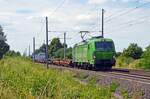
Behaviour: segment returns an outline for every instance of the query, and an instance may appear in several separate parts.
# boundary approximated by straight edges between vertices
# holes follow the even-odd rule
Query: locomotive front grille
[[[107,60],[109,59],[105,60],[107,59],[103,60],[95,60],[95,64],[98,64],[96,65],[101,64],[112,64],[112,60]]]

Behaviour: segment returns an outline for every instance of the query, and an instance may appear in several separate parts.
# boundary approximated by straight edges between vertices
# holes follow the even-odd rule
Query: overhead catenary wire
[[[72,42],[74,39],[78,37],[79,33],[77,33],[72,36],[70,41],[69,44],[70,45],[74,44],[76,42]]]
[[[124,11],[124,13],[127,9],[125,7],[124,9],[120,9],[117,11],[114,12],[116,13],[113,13],[106,17],[105,20],[108,20],[113,17],[119,14]]]
[[[56,14],[56,11],[62,7],[66,0],[63,0],[52,12],[50,15],[52,16],[55,12]],[[40,32],[41,34],[43,30],[45,25],[45,21],[43,17],[43,19],[44,21],[41,22],[42,24],[40,31],[38,34],[38,37],[40,37]],[[42,42],[41,46],[43,44]]]
[[[40,38],[41,39],[41,36],[39,36],[45,32],[43,31],[45,27],[43,26],[45,26],[45,22],[44,17],[41,21],[41,27],[39,32],[37,32],[37,38],[35,39],[39,39]],[[43,43],[42,41],[40,45],[39,43],[38,46],[42,45]],[[40,40],[36,40],[39,41],[40,41]],[[37,46],[37,45],[36,44],[36,46]]]
[[[121,13],[123,13],[123,11],[126,12],[126,10],[129,10],[125,8],[122,9],[118,9],[120,10],[115,11],[115,13],[113,13],[106,17],[105,20],[110,19],[110,18],[115,16]],[[139,3],[139,0],[135,1]]]
[[[41,27],[39,33],[38,31],[38,35],[39,37],[41,32],[42,34],[45,24],[45,20],[43,18],[41,22]]]
[[[126,11],[123,11],[117,14],[117,15],[110,18],[106,20],[105,19],[105,23],[107,23],[111,21],[113,19],[117,17],[120,17],[130,13],[131,12],[135,11],[135,10],[140,8],[148,4],[150,4],[150,0],[149,2],[147,2],[141,5],[135,7]]]
[[[122,30],[126,28],[127,28],[132,26],[139,25],[139,24],[143,24],[145,21],[147,21],[147,19],[142,19],[142,21],[137,21],[132,23],[127,23],[127,24],[123,25],[121,27],[117,29],[114,29],[112,31],[108,31],[112,33],[112,32],[118,31],[119,29],[122,29]],[[123,29],[122,28],[123,28]]]
[[[62,7],[65,2],[65,0],[62,1],[64,2],[60,3],[60,4],[51,14],[51,15],[57,11],[58,9]],[[77,23],[73,26],[75,27],[79,24]],[[75,30],[71,31],[67,31],[69,32],[73,32]],[[94,10],[96,7],[97,6],[94,6]],[[88,12],[88,14],[90,13],[92,12]],[[80,31],[75,31],[78,32],[79,32]],[[78,34],[80,33],[76,33]],[[63,31],[63,33],[64,33],[64,32]],[[61,35],[61,34],[60,33],[60,35]],[[58,36],[58,35],[57,34],[57,36]]]
[[[65,4],[66,0],[62,0],[62,1],[54,10],[54,12],[53,10],[51,14],[52,16],[55,12],[56,14],[56,11],[59,9]]]
[[[116,16],[111,15],[109,19],[108,20],[108,16],[107,19],[105,21],[105,23],[107,23],[111,21],[113,19],[117,17],[120,17],[128,14],[133,11],[142,7],[148,4],[150,4],[150,0],[149,2],[146,2],[140,5],[128,10],[124,11],[119,10],[121,11],[121,12],[117,14],[116,15]],[[125,23],[124,23],[120,25],[127,24],[129,22]],[[97,27],[96,26],[96,28],[97,28]]]
[[[113,25],[114,28],[119,26],[119,27],[130,24],[139,23],[139,20],[143,20],[147,18],[150,18],[150,16],[146,16],[148,15],[144,16],[131,20],[130,20],[126,22],[121,23],[116,25]]]
[[[97,9],[95,5],[94,8],[90,9],[92,10],[87,13],[88,16],[91,12],[92,11],[96,9],[96,10],[100,10],[99,9],[98,7]],[[75,27],[79,25],[79,22],[78,22],[73,26]],[[73,30],[73,29],[72,28],[72,30]]]

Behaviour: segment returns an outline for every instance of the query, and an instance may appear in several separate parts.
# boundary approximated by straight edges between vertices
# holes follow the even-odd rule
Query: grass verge
[[[10,58],[6,58],[1,60],[0,63],[0,99],[37,99],[35,98],[44,99],[93,99],[109,99],[114,98],[114,93],[115,89],[112,90],[111,86],[107,87],[101,86],[95,86],[95,84],[90,82],[90,84],[83,84],[78,81],[74,80],[74,73],[67,70],[61,71],[55,69],[51,69],[47,70],[44,66],[38,64],[34,64],[31,60],[24,58],[18,57],[14,58]]]

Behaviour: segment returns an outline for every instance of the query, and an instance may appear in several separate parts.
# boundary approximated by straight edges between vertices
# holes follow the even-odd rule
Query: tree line
[[[48,46],[48,53],[49,57],[54,58],[58,58],[63,59],[64,57],[64,44],[60,42],[60,39],[58,38],[53,38],[51,42]],[[67,59],[71,59],[72,57],[72,48],[67,46],[67,44],[65,45],[66,49],[66,57]],[[41,44],[43,45],[38,49],[36,49],[35,54],[41,53],[45,53],[46,51],[46,45],[45,44]]]

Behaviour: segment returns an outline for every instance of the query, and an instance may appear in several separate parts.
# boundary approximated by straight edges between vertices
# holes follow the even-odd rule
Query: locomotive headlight
[[[113,59],[116,59],[115,55],[114,54]]]
[[[94,51],[93,55],[93,59],[96,59],[96,56]]]
[[[93,55],[93,59],[96,59],[96,57],[97,56]]]
[[[115,55],[112,57],[115,58]]]

